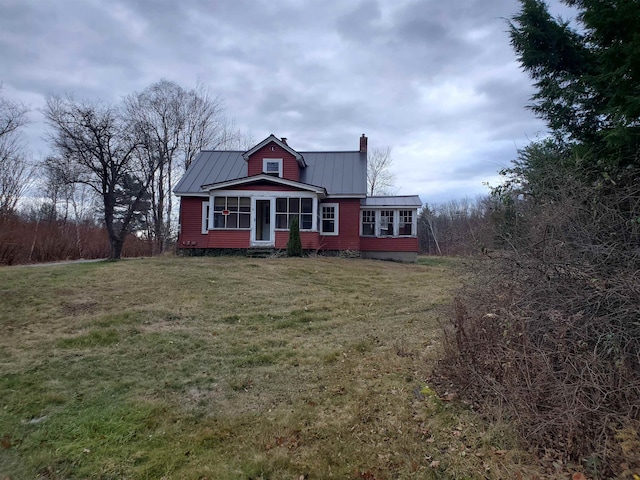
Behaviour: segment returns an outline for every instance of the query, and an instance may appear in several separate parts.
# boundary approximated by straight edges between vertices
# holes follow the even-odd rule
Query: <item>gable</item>
[[[271,135],[258,144],[242,154],[246,161],[247,159],[259,150],[268,145],[272,143],[286,151],[290,154],[294,156],[302,169],[306,166],[303,156],[298,152],[291,148],[286,142],[286,138],[279,139],[272,134]]]
[[[294,181],[299,181],[300,177],[300,165],[296,157],[287,150],[279,145],[275,142],[270,142],[247,157],[247,166],[248,176],[258,175],[265,172],[265,161],[272,160],[281,162],[282,178],[288,179]]]

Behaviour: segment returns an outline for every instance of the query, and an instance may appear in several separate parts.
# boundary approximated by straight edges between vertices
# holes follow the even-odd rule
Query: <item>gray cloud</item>
[[[529,80],[519,69],[509,45],[506,20],[518,10],[516,0],[402,0],[387,2],[372,0],[309,2],[298,0],[267,1],[263,0],[152,0],[89,2],[82,0],[5,0],[0,7],[0,79],[4,84],[4,92],[30,103],[36,109],[42,106],[45,94],[56,93],[115,101],[164,77],[190,88],[200,81],[227,102],[227,112],[241,129],[252,132],[257,141],[271,133],[285,137],[298,149],[356,149],[359,135],[366,132],[372,145],[393,147],[400,193],[420,193],[424,200],[483,189],[482,182],[495,177],[496,170],[515,156],[515,151],[544,128],[524,107],[533,91]],[[35,151],[46,152],[48,146],[42,142],[43,125],[36,112],[27,136]]]

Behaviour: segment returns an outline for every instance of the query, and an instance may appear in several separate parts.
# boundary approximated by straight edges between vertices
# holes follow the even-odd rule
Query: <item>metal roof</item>
[[[341,195],[362,196],[366,195],[366,170],[367,166],[366,153],[354,152],[298,152],[304,159],[306,167],[300,169],[300,182],[324,188],[329,195]],[[192,164],[183,177],[174,188],[174,192],[179,195],[185,195],[203,193],[202,186],[225,182],[248,176],[247,162],[243,159],[243,151],[202,151],[194,160]]]
[[[375,208],[386,207],[391,207],[395,208],[400,207],[421,207],[422,203],[420,197],[416,195],[409,196],[372,196],[361,200],[361,205],[363,206]]]
[[[247,162],[243,159],[241,151],[202,151],[196,157],[182,178],[175,187],[173,192],[179,195],[186,194],[203,193],[202,185],[219,183],[245,177],[248,175]]]
[[[308,167],[300,170],[300,182],[324,187],[329,195],[352,195],[365,196],[367,187],[366,182],[367,154],[356,151],[351,152],[301,152]]]

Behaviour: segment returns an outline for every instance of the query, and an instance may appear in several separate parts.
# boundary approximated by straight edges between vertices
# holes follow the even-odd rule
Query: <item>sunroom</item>
[[[209,199],[203,202],[202,232],[217,231],[246,231],[248,247],[280,247],[278,239],[288,235],[289,228],[294,218],[298,220],[301,234],[318,233],[319,201],[326,196],[326,191],[321,188],[267,175],[259,175],[235,181],[202,187],[209,190]]]

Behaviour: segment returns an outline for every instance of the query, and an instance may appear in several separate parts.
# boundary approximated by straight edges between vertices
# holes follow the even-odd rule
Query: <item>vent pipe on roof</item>
[[[359,151],[362,153],[367,153],[367,146],[368,138],[364,135],[366,134],[362,134],[362,135],[360,138],[360,147]]]
[[[283,144],[288,145],[287,143],[287,139],[286,137],[282,137],[281,139],[282,143],[285,143]]]

